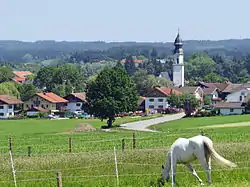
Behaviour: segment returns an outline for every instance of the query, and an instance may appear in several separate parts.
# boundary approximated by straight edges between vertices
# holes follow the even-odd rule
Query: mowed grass
[[[79,134],[62,134],[78,125],[88,123],[98,127],[107,123],[96,120],[32,120],[10,121],[0,121],[0,155],[0,167],[2,172],[0,174],[0,186],[14,186],[12,174],[10,164],[10,159],[8,149],[9,144],[8,139],[9,135],[13,135],[13,151],[17,180],[17,186],[28,187],[34,186],[43,187],[56,186],[56,172],[61,171],[63,179],[63,186],[71,187],[90,186],[116,186],[116,182],[114,158],[114,146],[116,146],[120,186],[157,186],[157,180],[160,176],[161,172],[161,165],[165,162],[166,156],[166,152],[172,143],[179,137],[190,137],[199,134],[201,125],[209,125],[242,122],[250,120],[250,115],[244,115],[240,116],[213,117],[211,119],[207,118],[184,119],[154,126],[157,130],[161,128],[162,132],[154,133],[135,132],[136,136],[136,148],[132,149],[132,131],[126,131],[114,129],[109,132],[98,130],[94,132],[87,132]],[[250,127],[233,127],[229,128],[222,128],[206,129],[205,132],[214,142],[214,146],[219,153],[226,158],[238,164],[237,168],[233,170],[219,166],[214,162],[212,162],[212,176],[213,186],[250,186],[249,178],[250,156]],[[180,186],[199,186],[198,182],[188,171],[184,166],[179,165],[176,172],[186,172],[188,173],[177,173],[177,181]],[[196,160],[194,167],[197,171],[198,175],[206,182],[206,173]],[[72,153],[68,153],[68,139],[70,135],[72,137],[73,145]],[[125,152],[121,151],[121,140],[125,138]],[[27,146],[31,146],[32,150],[31,157],[27,156]],[[164,185],[171,186],[171,182]]]

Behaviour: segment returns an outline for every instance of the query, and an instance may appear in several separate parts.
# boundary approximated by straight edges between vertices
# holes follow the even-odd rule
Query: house
[[[245,88],[241,86],[239,87],[238,87],[231,92],[231,93],[227,95],[225,99],[227,103],[228,102],[241,102],[241,104],[250,92],[250,85],[249,88]]]
[[[208,97],[210,99],[211,99],[212,106],[213,105],[215,105],[222,100],[219,96],[219,89],[217,88],[212,87],[208,88],[203,88],[204,98],[205,96]]]
[[[204,96],[203,91],[203,89],[201,87],[197,86],[190,87],[186,86],[186,87],[175,88],[175,90],[177,90],[181,92],[181,93],[185,93],[194,95],[195,97],[200,103],[203,102],[203,94]]]
[[[218,102],[216,106],[217,110],[217,113],[223,115],[230,115],[241,114],[245,113],[245,108],[242,104],[241,102],[219,102],[219,104]]]
[[[23,102],[17,99],[16,97],[7,95],[0,95],[0,119],[6,119],[12,117],[14,117],[15,113],[15,108],[17,105],[21,105]]]
[[[14,71],[12,72],[15,76],[12,80],[20,84],[22,84],[26,82],[27,80],[27,75],[31,75],[32,73],[29,71]]]
[[[150,93],[146,95],[145,100],[145,110],[153,111],[156,110],[163,110],[169,107],[168,99],[167,99],[170,95],[171,92],[177,94],[177,95],[182,94],[180,91],[174,89],[163,87],[155,87]]]
[[[68,109],[72,112],[81,111],[83,111],[83,105],[87,102],[86,99],[86,93],[84,92],[81,92],[77,93],[72,93],[64,97],[64,99],[68,100],[68,104],[67,102],[65,105],[67,108]]]
[[[33,96],[27,101],[24,102],[23,110],[28,111],[32,111],[32,110],[36,111],[42,108],[50,111],[51,112],[59,112],[67,110],[67,109],[65,106],[65,105],[69,101],[59,96],[54,93],[50,92],[44,92],[42,93],[37,93]]]

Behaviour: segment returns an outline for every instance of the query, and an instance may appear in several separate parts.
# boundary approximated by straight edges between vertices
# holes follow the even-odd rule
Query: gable
[[[148,94],[147,95],[146,97],[166,97],[166,95],[159,91],[160,90],[155,89]]]

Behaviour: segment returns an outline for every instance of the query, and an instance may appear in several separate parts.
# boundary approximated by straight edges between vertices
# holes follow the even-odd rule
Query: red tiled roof
[[[219,88],[210,87],[208,88],[203,88],[203,91],[204,95],[208,95],[213,93],[214,91],[218,89]]]
[[[13,74],[17,76],[18,77],[23,78],[28,75],[29,75],[33,74],[29,71],[13,71]]]
[[[200,84],[205,86],[209,88],[217,88],[221,91],[222,91],[229,85],[231,84],[229,83],[213,83],[199,82]]]
[[[183,93],[195,94],[195,91],[200,87],[194,87],[196,86],[192,87],[186,87],[176,88],[174,89]]]
[[[65,103],[69,101],[51,92],[48,93],[39,93],[35,94],[39,96],[40,97],[41,97],[46,100],[52,103]]]
[[[15,82],[22,83],[26,80],[25,79],[23,76],[23,78],[21,77],[15,77],[11,79],[15,81]]]
[[[86,102],[86,93],[84,92],[81,92],[77,93],[72,93],[70,94],[81,100],[82,101]]]
[[[16,97],[7,95],[0,95],[0,101],[1,101],[7,104],[22,104],[23,102],[22,101],[17,99]]]
[[[172,93],[178,95],[182,94],[183,93],[179,91],[171,88],[163,87],[158,87],[154,88],[156,89],[162,93],[167,96],[169,96],[172,90]]]

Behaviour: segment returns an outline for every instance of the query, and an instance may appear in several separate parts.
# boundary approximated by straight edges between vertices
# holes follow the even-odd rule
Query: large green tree
[[[1,66],[0,69],[0,83],[6,82],[11,80],[14,76],[13,72],[12,74],[12,69],[8,67],[5,66]]]
[[[77,92],[82,92],[85,86],[85,81],[83,73],[73,65],[71,64],[65,64],[57,67],[44,67],[40,69],[34,81],[34,83],[38,88],[43,89],[45,86],[48,91],[52,91],[60,95],[60,96],[64,96],[70,94],[72,91]]]
[[[136,111],[138,98],[136,91],[136,88],[133,82],[130,78],[125,70],[120,66],[116,66],[112,68],[106,68],[100,72],[96,78],[88,82],[86,89],[86,94],[88,106],[88,112],[93,115],[101,119],[108,119],[108,127],[111,127],[116,115],[122,112]]]
[[[0,84],[0,94],[4,94],[17,97],[19,99],[20,99],[20,95],[19,88],[21,86],[17,83],[13,81],[9,82],[4,82]]]
[[[132,77],[133,80],[136,85],[137,90],[139,95],[144,96],[148,94],[152,89],[152,88],[156,86],[161,87],[170,87],[172,86],[172,82],[169,80],[165,78],[156,77],[153,75],[148,75],[146,71],[141,69],[139,71],[135,72],[135,73]]]
[[[125,69],[127,72],[129,76],[131,76],[136,72],[136,68],[135,63],[133,59],[132,55],[128,55],[130,56],[126,57],[125,65]]]
[[[34,95],[38,92],[38,88],[37,90],[36,87],[32,84],[24,84],[20,86],[19,85],[19,90],[21,99],[22,101],[26,101],[28,100]]]

